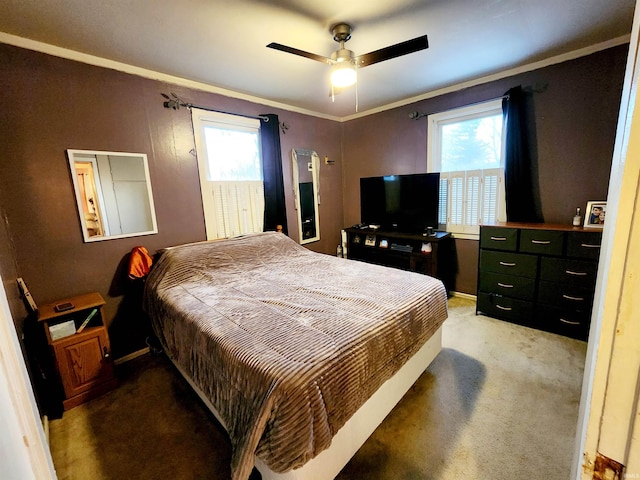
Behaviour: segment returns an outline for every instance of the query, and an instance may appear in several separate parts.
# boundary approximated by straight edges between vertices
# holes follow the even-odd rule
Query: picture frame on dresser
[[[585,213],[584,228],[603,228],[605,223],[606,207],[606,201],[588,201],[586,206]]]

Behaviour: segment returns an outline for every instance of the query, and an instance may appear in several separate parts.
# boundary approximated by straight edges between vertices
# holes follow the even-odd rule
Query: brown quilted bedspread
[[[447,317],[446,292],[441,282],[431,277],[311,252],[280,233],[266,233],[231,239],[173,247],[162,254],[146,283],[145,308],[166,351],[206,395],[225,423],[233,446],[232,475],[236,480],[249,478],[256,454],[274,471],[281,472],[301,466],[330,445],[332,437],[357,409],[423,345]]]

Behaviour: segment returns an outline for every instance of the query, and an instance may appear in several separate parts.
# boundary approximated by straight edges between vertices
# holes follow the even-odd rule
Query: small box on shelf
[[[56,324],[49,325],[49,330],[52,341],[67,337],[76,333],[75,321],[73,319],[69,319]]]

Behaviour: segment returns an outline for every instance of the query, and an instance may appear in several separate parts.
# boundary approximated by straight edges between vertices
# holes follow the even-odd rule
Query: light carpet
[[[443,328],[443,350],[340,474],[338,479],[422,479],[429,480],[490,479],[563,480],[569,477],[576,429],[586,343],[481,316],[475,316],[475,301],[454,297],[449,301],[449,317]],[[63,417],[50,423],[51,451],[58,476],[61,480],[175,479],[229,479],[230,444],[225,432],[164,356],[146,355],[118,367],[120,386],[112,392],[66,412]],[[260,477],[255,470],[251,479]]]

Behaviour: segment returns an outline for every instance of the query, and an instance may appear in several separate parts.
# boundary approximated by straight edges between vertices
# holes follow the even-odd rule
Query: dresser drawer
[[[516,251],[517,247],[518,229],[498,227],[490,227],[482,226],[480,230],[480,248],[494,249],[508,251]]]
[[[491,293],[523,300],[533,301],[535,296],[535,278],[509,275],[489,272],[486,272],[481,275],[479,282],[479,288],[482,292]]]
[[[519,251],[527,253],[531,253],[545,255],[562,256],[564,247],[564,232],[560,231],[527,229],[523,229],[520,234]]]
[[[582,287],[573,283],[566,283],[562,284],[541,280],[539,286],[537,302],[563,308],[585,310],[590,310],[593,302],[593,288]]]
[[[567,235],[567,256],[572,257],[596,260],[599,258],[602,236],[602,232],[569,232]]]
[[[505,252],[482,250],[480,253],[480,269],[482,273],[489,272],[534,278],[537,276],[538,268],[538,259],[536,256]]]
[[[592,288],[595,284],[597,269],[597,263],[590,261],[582,260],[547,258],[541,258],[540,276],[541,280],[549,281],[559,283],[572,284],[579,287]]]
[[[521,300],[480,292],[477,299],[477,310],[491,317],[509,320],[509,321],[525,325],[529,325],[533,319],[533,303]]]
[[[535,315],[535,322],[536,328],[540,328],[551,332],[581,340],[587,340],[590,323],[591,310],[579,311],[572,311],[544,305],[539,305]]]

